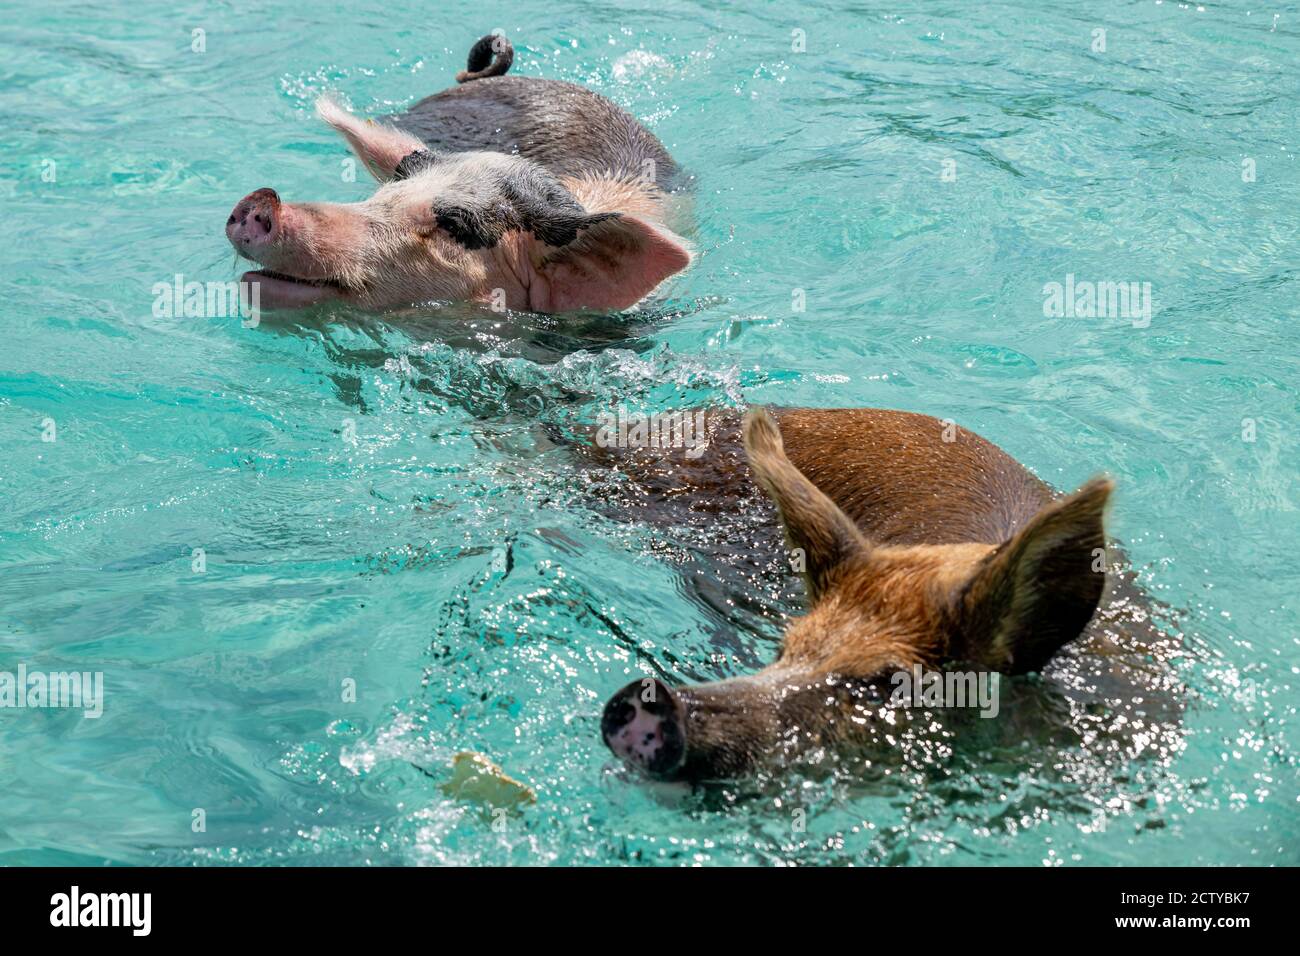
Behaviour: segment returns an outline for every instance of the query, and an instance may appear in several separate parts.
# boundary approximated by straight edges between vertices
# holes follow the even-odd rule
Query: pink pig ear
[[[391,179],[398,164],[413,152],[427,148],[421,140],[392,126],[358,119],[329,97],[322,97],[316,101],[316,113],[328,124],[343,135],[354,153],[381,183]]]
[[[684,240],[668,230],[631,215],[621,214],[598,220],[581,229],[573,241],[559,248],[539,244],[545,255],[535,267],[535,278],[529,289],[529,308],[541,312],[560,312],[584,310],[620,310],[634,305],[668,277],[684,269],[690,264],[691,254]]]

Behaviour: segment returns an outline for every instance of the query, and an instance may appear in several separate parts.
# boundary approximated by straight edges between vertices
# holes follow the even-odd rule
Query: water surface
[[[0,29],[0,315],[0,668],[103,671],[107,698],[101,719],[66,711],[0,711],[0,863],[517,863],[1296,864],[1300,816],[1297,753],[1297,268],[1300,227],[1300,8],[1293,4],[1066,3],[904,4],[666,2],[205,4],[111,2],[6,5]],[[780,579],[759,580],[747,610],[701,602],[692,532],[648,528],[591,508],[568,452],[547,435],[617,405],[654,412],[698,403],[892,407],[938,415],[984,434],[1062,489],[1105,471],[1119,482],[1111,523],[1191,653],[1182,667],[1190,705],[1180,746],[1131,760],[1079,750],[935,752],[880,775],[794,774],[755,794],[738,787],[684,798],[644,787],[615,768],[598,737],[599,708],[611,691],[644,672],[689,681],[745,672],[772,658],[791,603]],[[238,275],[221,227],[238,197],[269,184],[290,199],[353,201],[369,187],[343,178],[344,148],[311,114],[318,93],[337,90],[364,114],[390,113],[448,85],[475,37],[500,26],[515,42],[517,74],[566,79],[597,89],[644,121],[695,176],[697,264],[638,313],[576,322],[436,306],[393,318],[329,312],[245,329],[236,319],[155,317],[154,283]],[[453,754],[480,751],[537,792],[537,802],[496,831],[480,810],[441,792]],[[1043,286],[1067,278],[1151,283],[1152,321],[1045,316]]]

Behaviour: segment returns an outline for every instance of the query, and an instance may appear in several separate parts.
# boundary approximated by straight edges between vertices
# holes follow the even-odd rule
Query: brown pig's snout
[[[227,221],[226,234],[231,243],[241,252],[250,253],[273,242],[279,235],[281,220],[281,204],[278,194],[271,188],[261,188],[249,194],[238,202]]]
[[[682,768],[686,755],[687,733],[684,709],[680,700],[667,686],[657,679],[646,678],[628,684],[608,701],[602,715],[601,726],[603,738],[612,752],[627,763],[641,768],[654,777],[671,780]]]

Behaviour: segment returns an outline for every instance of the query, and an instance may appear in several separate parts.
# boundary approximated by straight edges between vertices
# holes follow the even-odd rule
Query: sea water
[[[1292,3],[843,3],[407,2],[175,4],[171,2],[7,3],[0,38],[0,671],[102,675],[102,715],[69,706],[0,708],[0,863],[1147,864],[1300,862],[1297,410],[1300,277],[1300,8]],[[755,615],[698,599],[692,537],[595,509],[558,431],[600,415],[756,404],[887,407],[927,413],[984,434],[1061,490],[1105,471],[1118,483],[1109,523],[1183,646],[1188,707],[1179,748],[1100,761],[1063,749],[940,750],[875,774],[790,772],[758,788],[730,783],[701,794],[648,786],[617,766],[598,736],[602,702],[630,679],[657,672],[676,683],[747,673],[775,657],[785,619],[801,609],[770,582]],[[516,45],[515,75],[572,80],[612,98],[655,132],[694,179],[684,231],[698,258],[637,312],[564,320],[437,303],[388,317],[336,309],[262,319],[158,307],[160,285],[232,282],[241,272],[222,233],[230,207],[252,189],[270,185],[288,200],[359,201],[372,189],[311,110],[315,96],[333,90],[367,117],[396,111],[450,84],[474,39],[499,27]],[[479,752],[535,794],[535,802],[496,815],[446,788],[455,754]]]

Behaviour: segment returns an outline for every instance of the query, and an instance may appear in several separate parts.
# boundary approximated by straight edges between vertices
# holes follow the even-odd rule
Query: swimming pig
[[[780,429],[766,410],[751,411],[743,420],[743,448],[753,480],[775,504],[794,563],[803,573],[811,611],[788,627],[777,660],[754,675],[674,689],[651,677],[633,682],[609,699],[602,716],[603,739],[617,756],[659,778],[693,780],[737,776],[780,754],[862,742],[878,732],[899,673],[914,674],[914,667],[1016,674],[1041,670],[1065,644],[1086,632],[1102,598],[1145,620],[1108,578],[1103,513],[1113,485],[1099,478],[1060,498],[1016,461],[986,440],[927,416],[875,409],[781,410]],[[731,508],[741,499],[738,455],[729,459],[735,422],[724,417],[710,429],[711,455],[695,460],[657,450],[637,475],[643,489],[663,484],[709,508]],[[1110,642],[1117,629],[1105,610],[1092,623],[1106,628],[1095,639]],[[1143,727],[1140,708],[1120,720]]]
[[[357,119],[328,98],[317,102],[317,114],[336,130],[381,185],[368,201],[349,204],[284,202],[273,188],[259,188],[237,203],[226,224],[226,235],[239,254],[265,267],[241,278],[258,284],[261,306],[290,309],[335,300],[377,310],[436,300],[465,300],[536,312],[622,309],[634,304],[691,261],[685,242],[663,225],[667,198],[678,169],[660,142],[627,113],[599,95],[567,82],[505,76],[514,52],[503,36],[487,36],[474,45],[459,85],[425,99],[385,124]]]

